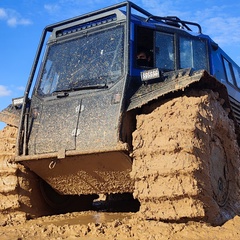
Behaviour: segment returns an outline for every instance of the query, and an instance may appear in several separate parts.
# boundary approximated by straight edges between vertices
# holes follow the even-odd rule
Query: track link
[[[18,189],[19,185],[17,176],[18,168],[17,164],[13,163],[12,159],[15,154],[15,145],[17,133],[17,127],[7,126],[2,130],[0,132],[0,212],[1,210],[0,219],[0,225],[4,225],[12,222],[21,221],[26,219],[26,215],[19,211],[20,205],[18,195]]]
[[[146,108],[146,113],[137,116],[137,128],[133,135],[133,155],[134,161],[131,175],[135,182],[134,197],[138,199],[141,203],[140,212],[143,218],[168,221],[174,221],[203,220],[214,225],[218,225],[233,217],[240,212],[239,168],[240,164],[239,155],[239,149],[237,144],[233,121],[229,119],[228,114],[223,108],[218,98],[218,94],[214,93],[210,91],[192,91],[183,96],[168,100],[151,106]]]
[[[0,131],[0,225],[18,224],[28,219],[48,215],[84,210],[88,210],[92,208],[92,203],[95,198],[97,198],[97,195],[80,195],[82,196],[74,195],[73,196],[67,195],[68,196],[61,195],[56,192],[45,182],[41,179],[33,172],[21,164],[14,163],[15,146],[18,128],[8,125],[4,129]]]
[[[21,223],[27,219],[41,216],[51,214],[49,208],[43,199],[39,186],[39,178],[31,171],[20,164],[18,164],[13,161],[15,153],[15,148],[17,133],[18,129],[13,126],[7,125],[4,129],[0,131],[0,225],[13,224]]]

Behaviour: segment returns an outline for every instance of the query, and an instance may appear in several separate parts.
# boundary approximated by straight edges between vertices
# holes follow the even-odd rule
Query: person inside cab
[[[148,49],[144,48],[140,48],[137,53],[137,65],[143,67],[151,67],[152,63],[151,65],[151,58],[150,51]]]

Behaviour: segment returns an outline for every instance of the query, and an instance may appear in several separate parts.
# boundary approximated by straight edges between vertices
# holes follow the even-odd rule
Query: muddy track
[[[4,129],[0,131],[0,225],[6,225],[20,223],[28,219],[55,214],[91,209],[93,200],[96,198],[96,195],[78,196],[63,196],[57,193],[47,184],[34,173],[24,166],[20,164],[14,163],[15,147],[18,128],[8,125]]]
[[[32,218],[41,216],[46,215],[51,213],[48,207],[43,199],[39,186],[39,179],[36,175],[26,168],[20,164],[14,163],[15,147],[18,128],[8,125],[4,129],[0,131],[0,212],[1,210],[0,219],[0,225],[3,225],[22,222],[29,218]]]
[[[3,225],[12,221],[22,221],[23,218],[24,220],[26,215],[19,212],[20,205],[18,195],[18,180],[17,176],[18,168],[17,164],[10,162],[15,154],[15,145],[17,133],[17,127],[6,126],[3,130],[0,131],[0,178],[0,209],[1,213],[0,218],[1,219],[0,224]]]
[[[210,91],[202,91],[201,93],[191,91],[187,95],[163,102],[146,109],[146,114],[139,115],[137,119],[137,129],[133,135],[133,140],[134,150],[133,154],[134,160],[132,176],[135,180],[135,187],[134,196],[141,202],[140,212],[143,218],[170,221],[203,220],[212,224],[220,224],[240,213],[239,162],[239,155],[233,122],[229,119],[228,114],[223,108],[217,94]]]

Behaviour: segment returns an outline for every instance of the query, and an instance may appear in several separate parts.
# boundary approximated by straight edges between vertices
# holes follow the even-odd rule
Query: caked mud
[[[142,115],[138,116],[136,130],[133,135],[133,151],[132,156],[134,160],[133,170],[131,176],[135,182],[134,197],[138,198],[141,205],[122,211],[121,206],[129,206],[130,202],[125,199],[114,202],[114,207],[95,205],[91,211],[77,212],[40,217],[36,214],[35,219],[31,219],[23,210],[31,208],[36,203],[38,215],[45,215],[41,210],[40,202],[38,198],[32,201],[31,196],[34,186],[26,178],[30,174],[11,161],[15,151],[16,127],[6,126],[0,133],[1,186],[1,197],[0,201],[1,213],[0,239],[120,239],[219,239],[238,239],[240,235],[239,199],[240,175],[239,153],[233,121],[228,118],[228,112],[223,109],[221,100],[216,93],[208,92],[194,93],[170,100],[166,100],[159,104],[146,108]]]
[[[133,154],[133,166],[132,175],[135,180],[135,186],[134,195],[141,203],[140,211],[144,219],[151,219],[167,221],[180,222],[188,220],[203,221],[216,225],[220,225],[229,219],[240,213],[240,189],[239,185],[240,167],[239,149],[236,138],[234,123],[229,117],[227,112],[222,105],[224,101],[220,99],[218,94],[211,91],[197,91],[189,90],[185,95],[147,106],[143,114],[137,116],[137,128],[133,135],[133,143],[134,147]]]
[[[93,240],[97,239],[102,240],[131,240],[141,240],[145,239],[158,240],[164,240],[168,239],[175,240],[183,239],[188,240],[194,240],[205,239],[212,240],[239,239],[240,233],[240,217],[237,216],[223,225],[215,227],[202,223],[197,222],[179,223],[168,223],[156,221],[144,220],[137,217],[137,213],[109,213],[87,212],[78,212],[69,214],[50,216],[27,221],[17,225],[9,225],[4,227],[0,227],[0,239],[4,240],[13,239],[47,239],[80,239]]]

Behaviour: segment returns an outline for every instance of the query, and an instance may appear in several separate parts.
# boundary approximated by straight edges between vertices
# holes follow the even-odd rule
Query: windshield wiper
[[[65,91],[55,91],[54,90],[53,95],[56,95],[57,98],[62,98],[70,96],[69,95],[69,93]]]
[[[103,84],[90,85],[84,86],[80,86],[72,88],[72,91],[82,90],[89,89],[101,89],[108,88],[108,87],[105,83]]]
[[[62,97],[66,97],[70,95],[69,94],[68,92],[76,91],[80,90],[93,89],[101,89],[108,88],[108,86],[104,83],[105,84],[100,84],[92,85],[82,86],[74,87],[67,89],[56,90],[51,93],[54,95],[55,95],[60,98]]]

